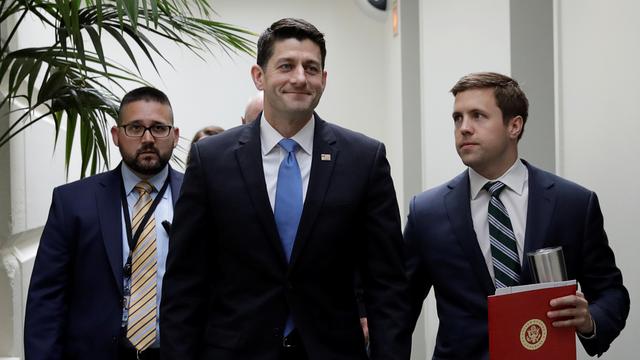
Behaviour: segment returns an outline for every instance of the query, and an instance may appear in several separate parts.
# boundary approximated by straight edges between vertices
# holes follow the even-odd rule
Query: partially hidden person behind
[[[192,145],[202,139],[209,136],[216,135],[224,131],[224,129],[218,126],[212,125],[211,126],[207,126],[197,131],[194,135],[192,139],[191,144]]]
[[[241,120],[242,124],[247,124],[257,119],[260,114],[263,110],[263,91],[259,91],[256,95],[249,99],[245,108],[244,116],[241,116]]]
[[[211,126],[207,126],[197,131],[194,135],[191,142],[191,146],[195,143],[207,137],[211,136],[216,135],[223,132],[225,130],[221,127],[213,125],[212,125]],[[190,158],[188,154],[186,164],[188,165],[190,161]]]

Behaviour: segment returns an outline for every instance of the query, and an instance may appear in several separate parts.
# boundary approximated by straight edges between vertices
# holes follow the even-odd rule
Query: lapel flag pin
[[[331,154],[321,154],[321,160],[324,161],[331,161]]]

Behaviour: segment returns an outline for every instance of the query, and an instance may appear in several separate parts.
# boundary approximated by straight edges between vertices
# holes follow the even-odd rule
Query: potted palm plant
[[[81,162],[81,177],[98,172],[108,164],[108,129],[117,116],[119,99],[111,89],[123,89],[125,81],[148,85],[137,68],[140,61],[133,52],[136,47],[143,51],[138,57],[146,58],[156,70],[156,61],[168,61],[155,46],[150,36],[164,38],[188,49],[198,56],[217,47],[230,54],[240,52],[253,54],[253,33],[235,26],[212,20],[213,10],[208,0],[0,0],[0,24],[6,31],[0,34],[0,93],[4,96],[0,101],[0,108],[8,107],[15,116],[0,119],[9,123],[0,134],[0,148],[21,132],[44,118],[52,118],[56,125],[55,138],[58,144],[61,125],[66,122],[65,149],[65,163],[68,169],[74,143],[74,136],[78,131]],[[38,19],[55,34],[53,43],[47,46],[18,48],[12,46],[14,38],[28,17]],[[103,42],[110,37],[123,49],[132,65],[130,68],[113,61],[103,52]]]

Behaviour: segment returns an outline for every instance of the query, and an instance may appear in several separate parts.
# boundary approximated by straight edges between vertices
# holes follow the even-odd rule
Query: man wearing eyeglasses
[[[120,151],[123,160],[116,169],[56,188],[47,222],[42,235],[32,274],[27,303],[25,325],[25,355],[28,359],[159,359],[158,312],[168,244],[169,231],[174,205],[179,193],[183,175],[167,165],[179,138],[179,130],[173,126],[173,115],[170,102],[164,93],[154,88],[142,87],[127,93],[121,102],[117,124],[111,130],[113,141]]]

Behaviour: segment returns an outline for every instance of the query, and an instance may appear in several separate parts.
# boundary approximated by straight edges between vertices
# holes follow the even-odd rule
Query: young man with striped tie
[[[528,114],[528,100],[516,81],[504,75],[493,73],[475,73],[462,77],[451,91],[455,97],[453,115],[456,151],[468,169],[445,184],[421,193],[413,198],[405,231],[406,263],[411,285],[412,313],[411,326],[415,326],[423,301],[432,286],[435,293],[440,324],[433,359],[488,359],[487,296],[494,294],[497,287],[532,283],[528,266],[523,260],[523,254],[544,247],[563,246],[569,279],[577,279],[582,290],[573,295],[551,300],[552,311],[547,314],[556,327],[573,327],[587,352],[592,355],[603,353],[623,328],[629,311],[629,297],[603,228],[603,218],[595,193],[550,173],[541,170],[518,157],[518,146]]]

